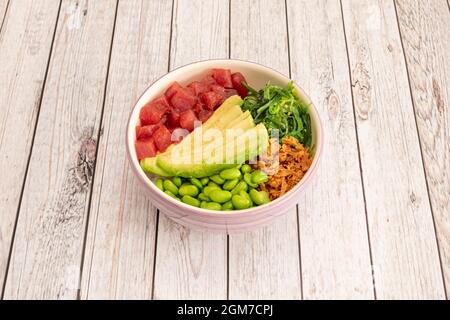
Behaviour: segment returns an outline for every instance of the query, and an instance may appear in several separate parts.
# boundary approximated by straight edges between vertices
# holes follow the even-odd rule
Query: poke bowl
[[[176,69],[168,73],[149,86],[135,103],[128,121],[126,136],[127,154],[132,170],[157,208],[177,223],[195,229],[224,233],[247,231],[269,224],[275,219],[293,209],[317,171],[323,149],[323,132],[319,115],[313,103],[303,90],[287,77],[271,68],[252,62],[227,59],[218,59],[196,62]]]

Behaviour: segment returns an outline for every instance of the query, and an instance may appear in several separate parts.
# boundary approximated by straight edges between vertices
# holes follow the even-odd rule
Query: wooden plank
[[[3,287],[16,217],[18,207],[36,122],[51,47],[52,39],[55,29],[59,5],[58,1],[50,0],[46,1],[11,1],[0,35],[0,171],[2,175],[0,182],[0,288]],[[0,9],[0,19],[2,19],[6,8],[6,1],[2,1]]]
[[[4,20],[6,17],[6,13],[9,2],[9,0],[0,0],[0,32],[1,32]]]
[[[436,299],[444,298],[444,291],[438,253],[420,151],[404,58],[402,51],[393,1],[343,1],[343,10],[350,65],[365,193],[375,281],[377,297],[381,299],[401,298]]]
[[[159,222],[155,274],[154,293],[154,299],[225,299],[227,287],[226,250],[226,236],[194,231],[183,227],[171,221],[162,213],[159,217]],[[228,56],[228,2],[217,0],[199,0],[193,1],[181,0],[175,2],[174,12],[170,67],[174,68],[194,61],[211,58],[223,58]]]
[[[435,227],[439,243],[442,266],[446,283],[447,297],[450,296],[450,140],[450,45],[450,14],[444,1],[425,2],[421,1],[397,1],[398,20],[405,52],[416,116],[426,174],[435,222]]]
[[[79,288],[79,279],[86,220],[89,202],[99,128],[116,6],[116,1],[77,1],[63,0],[52,55],[31,157],[20,210],[5,291],[5,299],[27,298],[32,299],[65,299],[76,298]]]
[[[130,111],[133,103],[149,84],[167,71],[170,33],[172,0],[139,1],[120,1],[119,4],[111,60],[102,126],[103,134],[99,142],[99,148],[92,200],[81,291],[82,298],[97,299],[150,299],[152,294],[152,284],[156,221],[156,213],[149,200],[131,171],[126,155],[125,148],[116,148],[122,144]]]
[[[229,298],[234,299],[283,299],[301,299],[301,280],[299,264],[298,231],[296,210],[295,209],[279,219],[272,225],[256,231],[243,234],[229,235]],[[231,6],[231,57],[255,61],[273,68],[289,76],[289,65],[285,2],[269,0],[253,1],[247,0],[245,1],[232,1]]]
[[[339,1],[324,1],[312,2],[307,0],[297,1],[289,0],[288,5],[288,13],[291,67],[292,76],[310,96],[322,116],[325,139],[325,153],[315,182],[302,198],[298,206],[302,271],[303,294],[305,299],[370,299],[374,298],[369,247],[365,214],[365,209],[360,172],[347,56]]]

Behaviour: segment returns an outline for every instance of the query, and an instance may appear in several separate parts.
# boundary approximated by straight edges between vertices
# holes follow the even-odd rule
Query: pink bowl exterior
[[[269,224],[275,219],[293,209],[296,205],[300,197],[309,185],[316,174],[323,150],[323,128],[317,111],[310,99],[299,86],[295,85],[302,98],[311,103],[310,112],[314,134],[313,140],[316,148],[314,158],[311,167],[303,178],[295,187],[282,197],[263,206],[244,210],[223,212],[202,209],[190,206],[173,199],[157,188],[141,168],[135,154],[134,145],[135,138],[134,129],[137,123],[136,118],[143,103],[142,99],[153,87],[175,72],[179,72],[186,68],[200,70],[208,70],[214,67],[223,67],[238,71],[242,70],[242,67],[267,71],[268,75],[264,82],[271,80],[270,75],[282,78],[284,82],[290,81],[287,77],[270,68],[251,62],[232,59],[221,59],[219,60],[209,60],[197,62],[176,69],[159,79],[149,86],[134,105],[127,125],[126,142],[127,153],[132,170],[142,184],[155,205],[163,213],[176,222],[187,227],[203,231],[222,233],[233,233],[253,230]],[[160,89],[155,91],[152,98],[162,93]]]

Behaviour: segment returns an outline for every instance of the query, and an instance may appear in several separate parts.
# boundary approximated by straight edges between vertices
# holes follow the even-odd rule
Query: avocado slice
[[[157,157],[157,165],[170,175],[190,178],[193,177],[200,178],[216,174],[224,169],[235,167],[236,165],[256,156],[265,150],[268,145],[268,134],[264,124],[260,124],[255,127],[248,129],[245,133],[237,137],[233,141],[233,146],[241,146],[245,145],[245,148],[232,148],[230,153],[224,151],[227,146],[220,145],[213,151],[222,151],[222,155],[218,163],[210,163],[209,154],[203,153],[201,163],[193,163],[191,153],[183,159],[172,158],[170,154]],[[250,140],[258,143],[249,143]]]
[[[140,163],[141,167],[145,172],[152,173],[157,175],[167,177],[165,176],[170,176],[169,174],[157,165],[156,161],[157,157],[152,157],[150,158],[146,158],[141,160]]]
[[[141,167],[147,172],[163,176],[202,177],[208,176],[216,173],[224,169],[236,166],[234,159],[248,159],[248,156],[261,149],[267,143],[268,139],[264,138],[267,142],[262,141],[254,150],[249,150],[239,157],[231,153],[233,159],[226,161],[225,157],[230,157],[227,151],[218,161],[223,163],[208,163],[208,155],[203,152],[204,149],[214,152],[220,148],[224,148],[223,144],[216,147],[213,145],[214,141],[207,143],[202,146],[201,152],[194,153],[195,134],[199,134],[198,127],[177,145],[171,145],[168,150],[152,158],[146,158],[141,161]],[[253,119],[249,111],[243,112],[239,106],[244,102],[238,95],[228,98],[202,126],[203,134],[209,129],[214,128],[224,132],[228,129],[242,129],[244,133],[241,136],[234,138],[233,143],[245,143],[246,131],[256,128]],[[201,163],[194,163],[193,159],[199,159]],[[178,152],[182,158],[173,156]],[[264,126],[265,133],[267,137],[267,131]],[[186,151],[184,156],[181,151]],[[176,162],[171,160],[176,158]]]

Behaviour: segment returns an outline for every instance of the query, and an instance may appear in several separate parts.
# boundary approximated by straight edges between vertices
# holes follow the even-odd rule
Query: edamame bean
[[[211,180],[217,184],[221,185],[222,184],[226,181],[219,175],[214,175],[210,177],[210,181]]]
[[[268,176],[265,172],[260,170],[256,170],[251,174],[251,178],[252,182],[258,185],[262,183],[264,183],[268,181]]]
[[[181,200],[183,202],[192,206],[199,207],[200,205],[200,201],[197,199],[189,195],[184,195]]]
[[[244,181],[240,181],[231,191],[232,195],[236,195],[237,194],[242,190],[244,190],[244,191],[248,190],[248,186],[246,182]]]
[[[189,195],[189,196],[193,197],[197,196],[199,192],[198,188],[194,185],[183,185],[179,188],[178,192],[180,195],[181,196]]]
[[[178,187],[170,180],[165,180],[163,184],[165,190],[168,191],[169,191],[175,195],[178,195]]]
[[[203,184],[200,181],[200,180],[196,178],[192,178],[191,177],[190,182],[194,185],[200,190],[204,189],[203,188]]]
[[[250,190],[249,194],[251,198],[256,205],[261,205],[270,202],[269,196],[267,192],[265,191],[258,191],[254,189]]]
[[[251,208],[254,204],[251,198],[247,192],[243,190],[242,189],[239,193],[239,195],[246,198],[250,202],[250,206]]]
[[[229,180],[224,183],[222,187],[223,187],[224,190],[228,190],[229,192],[231,190],[238,184],[239,180],[240,179],[232,179],[234,180]]]
[[[220,188],[220,186],[214,182],[213,181],[209,181],[208,184],[208,186],[214,186]]]
[[[167,190],[163,192],[167,193],[166,194],[173,198],[177,200],[181,200],[179,198],[170,191],[168,190]]]
[[[201,192],[198,196],[198,199],[204,201],[210,201],[210,199],[207,195],[202,192],[202,194]]]
[[[174,177],[173,176],[172,181],[177,187],[180,187],[182,184],[182,179],[179,177]]]
[[[220,172],[220,176],[222,179],[229,180],[237,179],[241,177],[241,173],[239,169],[235,168],[232,168],[223,170]]]
[[[255,183],[252,180],[252,175],[249,173],[245,173],[244,176],[244,181],[251,187],[255,188],[259,185]]]
[[[205,195],[209,197],[210,193],[215,190],[220,190],[220,187],[211,185],[212,186],[207,185],[209,186],[204,187],[203,192]]]
[[[162,191],[164,191],[163,183],[163,179],[160,178],[156,180],[155,184],[159,190],[160,189]]]
[[[230,200],[232,196],[231,192],[223,190],[218,189],[211,191],[208,195],[212,201],[220,203],[224,203]]]
[[[203,178],[200,180],[203,186],[207,185],[209,181],[209,179],[210,178],[207,177]]]
[[[221,210],[222,208],[220,204],[215,202],[202,202],[201,207],[202,208],[212,210]]]
[[[247,198],[240,195],[233,195],[232,198],[232,203],[234,208],[240,210],[249,208],[251,204],[249,200]]]
[[[244,164],[243,166],[242,164],[241,170],[242,174],[249,173],[251,173],[252,169],[250,165],[248,164]]]
[[[229,202],[224,202],[226,203],[222,204],[222,208],[220,208],[224,211],[229,211],[234,209],[232,201],[227,201]]]

